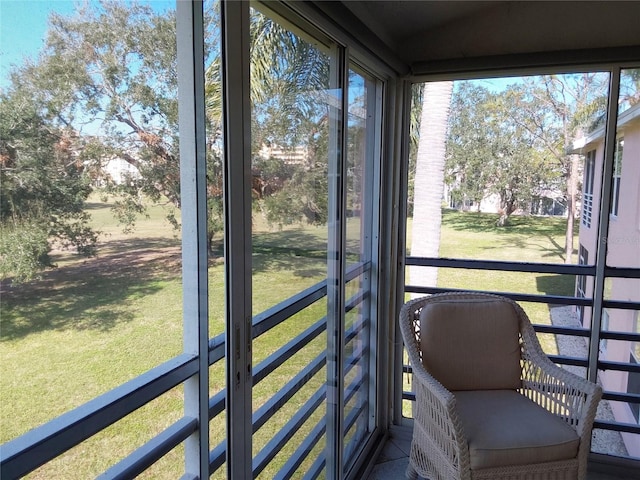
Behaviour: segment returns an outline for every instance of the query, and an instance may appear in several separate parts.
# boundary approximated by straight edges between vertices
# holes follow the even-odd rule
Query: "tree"
[[[125,196],[131,207],[142,209],[142,196],[155,200],[164,198],[178,208],[180,204],[179,182],[176,48],[174,11],[156,13],[148,6],[103,0],[100,4],[82,4],[74,16],[66,17],[54,13],[50,18],[45,48],[36,63],[27,64],[12,74],[12,84],[29,85],[33,101],[45,121],[58,128],[68,128],[75,131],[76,151],[91,152],[92,158],[85,158],[85,165],[94,179],[110,187],[112,191]],[[104,173],[103,164],[113,158],[124,159],[141,173],[125,184],[115,185]],[[124,212],[130,210],[126,205],[115,203]]]
[[[442,217],[442,199],[444,183],[444,171],[447,128],[453,83],[447,80],[446,82],[429,82],[424,85],[422,110],[420,122],[414,186],[413,217],[411,247],[411,255],[418,257],[437,257],[439,253],[440,234]],[[437,286],[437,267],[410,267],[410,281],[416,285]]]
[[[131,229],[138,215],[145,213],[147,202],[167,202],[175,208],[180,208],[180,194],[175,11],[158,12],[147,5],[106,0],[99,3],[82,4],[73,16],[66,17],[55,14],[50,17],[46,46],[37,61],[28,63],[12,73],[12,83],[29,89],[32,102],[44,121],[52,128],[64,128],[70,131],[71,147],[81,159],[94,184],[100,184],[106,193],[114,195],[113,212],[126,231]],[[206,14],[207,50],[205,56],[214,58],[207,71],[208,151],[207,171],[209,202],[209,241],[222,230],[222,166],[219,142],[221,135],[221,98],[219,50],[209,48],[214,42],[218,31],[215,2],[209,2]],[[116,183],[105,173],[104,164],[114,158],[124,159],[140,173],[128,178],[126,182]],[[178,228],[174,209],[170,208],[167,218]]]
[[[446,150],[446,181],[450,188],[450,192],[455,202],[463,205],[467,202],[471,202],[476,205],[479,211],[481,201],[486,197],[492,173],[488,167],[496,154],[495,144],[500,135],[497,122],[487,122],[487,110],[479,107],[489,105],[493,98],[489,91],[470,82],[463,82],[457,85],[456,92],[453,96]],[[478,129],[480,125],[484,126],[483,130]]]
[[[301,222],[316,224],[326,224],[328,212],[328,126],[330,103],[325,93],[329,88],[329,60],[320,49],[255,10],[252,15],[251,76],[252,110],[252,168],[255,203],[260,207],[269,223],[281,226]],[[263,146],[273,146],[285,152],[302,148],[306,152],[304,158],[293,161],[282,158],[262,158],[259,153]]]
[[[500,203],[499,227],[506,225],[510,216],[519,208],[526,208],[533,197],[546,189],[552,189],[556,175],[550,157],[537,137],[522,124],[519,112],[523,109],[520,87],[512,87],[500,93],[491,93],[485,88],[464,83],[457,90],[454,101],[455,107],[448,138],[447,165],[448,178],[460,196],[477,202],[491,194],[499,195]]]
[[[536,138],[541,145],[553,159],[555,170],[559,171],[565,183],[561,186],[567,201],[567,224],[565,238],[565,263],[572,263],[574,226],[577,209],[580,156],[566,153],[571,149],[574,140],[579,136],[591,130],[605,118],[607,95],[607,75],[595,72],[568,75],[550,75],[529,78],[523,87],[513,92],[512,100],[520,106],[515,112],[514,120]]]
[[[17,282],[30,280],[51,264],[49,252],[53,243],[62,248],[73,248],[79,253],[87,256],[94,254],[97,235],[89,226],[89,216],[84,210],[84,203],[90,192],[89,178],[84,169],[81,160],[71,148],[70,131],[50,128],[36,110],[28,93],[16,88],[0,96],[0,182],[2,194],[0,201],[0,224],[2,232],[0,242],[0,278],[10,277]]]
[[[179,140],[178,135],[175,11],[160,12],[134,2],[127,4],[111,0],[105,0],[97,4],[85,4],[71,17],[52,15],[45,49],[37,60],[13,72],[13,84],[28,87],[35,108],[49,127],[70,130],[71,149],[76,152],[94,183],[103,185],[108,193],[115,193],[114,213],[127,229],[144,210],[147,201],[166,201],[175,208],[180,208]],[[328,61],[322,52],[255,10],[251,17],[252,40],[252,99],[256,124],[253,138],[277,142],[292,148],[301,144],[323,149],[326,142],[327,103],[318,101],[318,93],[328,89]],[[207,174],[209,245],[222,229],[222,112],[219,49],[215,40],[219,32],[215,2],[209,2],[205,13],[207,37],[205,59],[210,63],[206,71],[205,84],[208,129]],[[278,193],[284,186],[275,181],[269,190],[270,202],[259,200],[275,219],[279,208],[286,223],[296,215],[316,223],[326,221],[326,166],[326,157],[318,151],[286,179],[288,194],[296,197],[294,203]],[[105,174],[104,163],[114,158],[124,159],[140,173],[117,185]],[[255,168],[262,184],[273,180]],[[173,209],[168,216],[177,225]],[[290,211],[285,216],[283,205]]]
[[[634,69],[626,69],[621,71],[621,75],[620,96],[619,103],[625,107],[625,109],[640,103],[640,68]]]

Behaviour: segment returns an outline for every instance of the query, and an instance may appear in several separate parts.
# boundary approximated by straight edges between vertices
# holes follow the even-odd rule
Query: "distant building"
[[[550,190],[542,190],[528,202],[528,206],[524,208],[519,208],[513,213],[516,215],[523,215],[528,214],[546,216],[566,216],[567,210],[566,199],[561,192]],[[487,213],[498,213],[501,211],[500,202],[500,195],[493,193],[487,193],[479,203],[469,199],[460,200],[453,192],[455,191],[455,185],[445,185],[444,198],[448,207],[464,211],[473,211]]]
[[[614,157],[609,234],[607,240],[607,266],[640,268],[640,103],[628,109],[619,115]],[[601,127],[593,131],[577,145],[574,152],[584,155],[583,194],[579,239],[579,264],[594,264],[597,247],[597,233],[601,192],[593,186],[601,185],[604,155],[605,129]],[[640,343],[618,340],[600,340],[601,359],[609,361],[640,364]],[[640,333],[639,311],[618,309],[603,309],[602,330]],[[606,370],[599,375],[605,390],[640,394],[640,373]],[[606,299],[640,302],[640,279],[609,278],[605,287]],[[610,402],[617,422],[640,424],[640,405],[626,402]],[[576,283],[576,296],[591,297],[593,292],[593,277],[578,277]],[[621,433],[630,456],[640,457],[640,439],[638,435]],[[591,307],[577,308],[583,326],[590,327]]]
[[[258,153],[260,157],[265,159],[274,158],[281,160],[289,164],[303,164],[306,162],[308,155],[308,147],[304,145],[293,147],[284,147],[277,145],[269,145],[263,144]]]
[[[135,179],[140,177],[140,173],[138,169],[125,160],[120,158],[112,158],[104,163],[102,168],[104,173],[110,177],[113,182],[119,185],[131,178]]]

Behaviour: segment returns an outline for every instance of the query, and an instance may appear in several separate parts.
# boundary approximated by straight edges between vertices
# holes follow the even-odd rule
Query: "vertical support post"
[[[328,173],[328,228],[327,290],[328,300],[327,323],[327,409],[326,478],[339,480],[343,476],[344,398],[344,362],[345,260],[346,158],[346,136],[345,132],[348,100],[345,88],[347,84],[346,54],[345,49],[335,47],[332,57],[330,95],[334,94],[339,96],[335,102],[330,102],[330,119]]]
[[[367,95],[366,103],[367,109],[365,151],[365,175],[364,182],[366,194],[362,203],[366,206],[367,211],[363,227],[367,235],[363,240],[365,256],[364,261],[371,261],[371,269],[365,278],[366,291],[370,293],[366,311],[370,318],[367,338],[368,360],[367,379],[369,408],[368,432],[373,432],[378,424],[378,413],[380,404],[377,394],[379,390],[379,359],[385,350],[381,348],[380,335],[380,320],[383,316],[380,309],[380,239],[382,207],[381,184],[382,140],[382,115],[383,85],[381,81],[367,76],[365,80]]]
[[[605,286],[605,272],[607,257],[607,241],[609,229],[611,204],[612,179],[614,166],[614,155],[616,143],[616,137],[621,68],[615,67],[611,70],[610,79],[605,136],[605,144],[603,178],[601,189],[598,237],[596,263],[596,272],[594,282],[592,317],[589,351],[589,362],[587,378],[593,382],[597,382],[597,366],[599,354],[599,344]]]
[[[377,405],[377,423],[386,434],[392,420],[391,416],[393,405],[395,356],[394,341],[394,322],[390,313],[394,310],[396,290],[403,287],[396,282],[397,257],[398,253],[394,251],[398,230],[397,217],[393,216],[397,209],[397,201],[395,194],[399,182],[397,162],[395,167],[391,168],[396,142],[396,127],[395,114],[399,109],[396,105],[396,79],[387,79],[380,90],[380,117],[380,154],[378,170],[379,179],[377,183],[379,199],[376,206],[379,210],[378,225],[375,230],[378,235],[378,252],[376,256],[378,262],[376,286],[379,292],[390,292],[390,294],[382,294],[377,296],[377,324],[376,343],[378,350],[376,357]],[[381,173],[388,172],[387,176]]]
[[[251,201],[251,120],[250,97],[250,44],[249,1],[222,0],[221,4],[222,30],[222,72],[224,120],[224,188],[226,304],[227,432],[227,478],[252,478],[252,326]]]
[[[398,242],[391,246],[391,251],[396,252],[397,269],[390,280],[392,285],[396,285],[396,294],[391,306],[390,330],[394,348],[393,355],[393,380],[392,403],[393,407],[392,418],[394,424],[401,424],[403,416],[402,407],[404,348],[397,316],[404,301],[406,243],[407,211],[409,154],[409,139],[412,84],[408,81],[404,80],[398,82],[396,90],[396,99],[394,103],[396,110],[395,121],[396,131],[393,157],[396,158],[394,176],[398,180],[393,189],[393,199],[394,205],[393,216],[395,228],[391,228],[392,232],[398,232],[396,237],[391,240]]]
[[[201,1],[188,2],[177,2],[177,54],[179,110],[180,161],[183,287],[183,341],[185,353],[196,355],[200,361],[198,374],[187,380],[184,386],[184,402],[185,416],[197,418],[199,429],[185,441],[185,471],[188,476],[208,478],[209,429],[208,407],[209,385],[208,353],[208,280],[206,190],[206,145],[204,91],[204,61],[203,6]]]

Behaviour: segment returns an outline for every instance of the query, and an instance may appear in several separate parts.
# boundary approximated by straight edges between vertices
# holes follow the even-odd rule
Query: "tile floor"
[[[392,427],[389,438],[377,460],[375,465],[367,480],[402,480],[406,478],[405,473],[408,463],[408,458],[411,441],[412,431],[412,426],[409,422],[407,425]],[[620,476],[614,476],[598,472],[589,472],[586,480],[636,480],[640,479],[640,471],[638,477]]]

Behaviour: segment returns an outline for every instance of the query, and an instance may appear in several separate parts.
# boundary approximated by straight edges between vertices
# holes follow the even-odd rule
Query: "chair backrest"
[[[521,353],[519,335],[519,326],[520,318],[511,302],[496,297],[456,298],[431,297],[420,313],[420,343],[423,365],[444,387],[451,391],[465,390],[517,389],[521,387]]]

